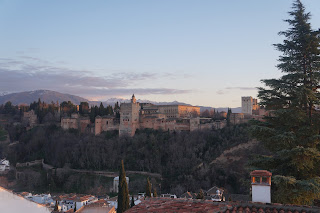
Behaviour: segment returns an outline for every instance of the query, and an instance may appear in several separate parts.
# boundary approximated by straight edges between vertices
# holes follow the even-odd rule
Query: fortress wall
[[[178,131],[190,131],[190,125],[182,123],[177,123],[175,126],[175,130]]]
[[[80,119],[79,122],[79,128],[81,133],[84,133],[86,130],[88,126],[89,124],[90,126],[91,121],[90,123],[90,118],[86,118],[84,119]]]
[[[166,120],[164,119],[157,119],[154,124],[154,129],[158,130],[163,129],[161,130],[166,130]]]
[[[214,129],[214,123],[206,123],[204,124],[200,124],[200,128],[198,129],[202,130],[206,130],[205,129],[209,130]]]
[[[176,127],[176,121],[174,120],[167,120],[166,123],[165,130],[174,131]]]
[[[114,120],[114,118],[102,118],[101,125],[102,132],[103,131],[110,131],[119,130],[119,123]]]
[[[78,124],[77,119],[71,118],[62,118],[61,121],[61,127],[66,130],[67,129],[72,129],[70,128],[77,129],[78,129]]]
[[[102,130],[101,126],[102,120],[103,119],[99,116],[98,115],[95,119],[95,123],[94,130],[95,135],[97,135],[101,134]]]
[[[190,131],[192,131],[199,130],[200,128],[200,119],[199,117],[197,118],[190,118]]]
[[[158,118],[154,117],[150,118],[146,117],[142,118],[141,117],[140,128],[143,129],[147,128],[151,129],[154,129],[155,127],[154,128],[155,120]]]

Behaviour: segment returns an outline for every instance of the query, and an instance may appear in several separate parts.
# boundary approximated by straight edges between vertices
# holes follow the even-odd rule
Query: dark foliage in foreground
[[[233,191],[239,193],[240,185],[239,181],[233,173],[226,168],[222,168],[212,171],[208,164],[218,156],[225,150],[231,147],[248,141],[247,129],[247,125],[234,126],[214,131],[204,131],[172,133],[150,130],[138,131],[134,137],[118,137],[116,133],[105,133],[104,135],[96,136],[88,134],[84,135],[75,130],[65,131],[53,125],[47,126],[37,127],[27,132],[22,133],[19,139],[20,143],[9,150],[8,157],[12,163],[19,162],[24,162],[43,158],[45,162],[59,168],[66,166],[79,169],[117,171],[119,163],[123,158],[127,170],[144,171],[162,174],[162,184],[156,187],[162,192],[169,192],[182,193],[186,190],[194,191],[198,191],[200,187],[208,188],[215,184],[222,186],[230,186]],[[223,176],[223,180],[219,182],[218,177]]]

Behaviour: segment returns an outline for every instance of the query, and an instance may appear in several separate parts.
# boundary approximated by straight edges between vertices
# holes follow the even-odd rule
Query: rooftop
[[[250,175],[253,176],[272,176],[272,173],[266,170],[255,170],[251,172]]]
[[[197,200],[183,199],[160,198],[148,198],[150,199],[143,200],[142,203],[141,203],[126,211],[128,213],[152,212],[173,212],[177,213],[188,212],[206,213],[213,212],[219,212],[221,206],[225,208],[225,204],[220,206],[221,203],[217,202]]]
[[[216,213],[224,213],[243,212],[276,213],[320,213],[320,208],[316,207],[306,206],[297,206],[293,205],[273,204],[257,203],[249,202],[217,202],[205,200],[199,200],[181,199],[159,198],[150,198],[142,201],[143,202],[126,211],[128,213],[157,212],[172,212],[179,213],[192,212],[203,213],[207,212]]]

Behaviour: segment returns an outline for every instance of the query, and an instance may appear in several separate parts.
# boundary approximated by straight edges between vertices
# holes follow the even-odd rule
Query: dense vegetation
[[[58,168],[66,166],[79,169],[98,170],[117,171],[119,163],[123,158],[127,170],[144,171],[161,174],[163,179],[161,183],[158,187],[158,191],[167,192],[183,193],[187,190],[192,191],[197,191],[201,188],[209,188],[213,185],[217,184],[221,187],[227,186],[233,192],[239,193],[250,189],[243,189],[238,177],[235,177],[238,173],[233,173],[231,168],[223,168],[219,167],[215,168],[209,167],[209,163],[222,153],[226,149],[231,147],[248,141],[247,129],[247,125],[234,126],[214,131],[178,132],[173,133],[149,130],[138,131],[134,137],[119,137],[117,132],[110,132],[97,136],[89,134],[81,134],[75,130],[63,131],[61,128],[54,125],[39,126],[27,131],[22,131],[18,139],[19,143],[7,149],[5,154],[13,164],[17,162],[24,162],[42,158],[46,163]],[[242,176],[247,172],[242,171]]]

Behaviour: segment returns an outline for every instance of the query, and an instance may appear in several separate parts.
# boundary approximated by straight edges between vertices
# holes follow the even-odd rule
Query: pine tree
[[[130,207],[133,208],[131,207],[135,206],[134,200],[134,196],[132,194],[131,203]]]
[[[117,213],[121,213],[129,209],[129,194],[128,187],[126,179],[126,175],[125,173],[123,160],[122,159],[119,173],[119,183],[118,200],[118,204]]]
[[[320,86],[320,41],[319,32],[313,31],[308,21],[310,18],[310,14],[305,12],[305,9],[300,0],[296,0],[293,5],[293,11],[289,12],[292,19],[284,20],[289,23],[290,27],[287,31],[278,33],[286,37],[283,44],[276,44],[275,47],[284,54],[279,59],[280,63],[276,66],[285,74],[278,79],[273,79],[261,80],[268,88],[259,88],[259,97],[263,106],[269,111],[269,115],[265,117],[265,122],[256,122],[252,129],[253,136],[262,142],[273,154],[270,156],[261,156],[254,161],[252,165],[260,169],[267,169],[273,172],[273,193],[272,197],[274,202],[301,204],[311,204],[313,200],[320,197],[320,145],[320,113],[315,110],[315,105],[320,103],[320,93],[317,91]]]
[[[146,189],[146,195],[144,196],[148,197],[151,197],[151,184],[149,180],[149,178],[147,178]]]
[[[201,188],[198,194],[197,193],[196,199],[204,199],[204,194],[202,189]]]

